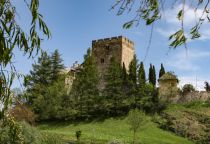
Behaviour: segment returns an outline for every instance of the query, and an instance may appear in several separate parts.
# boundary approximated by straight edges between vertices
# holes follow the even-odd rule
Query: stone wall
[[[196,101],[204,101],[208,100],[209,97],[210,99],[210,92],[202,91],[198,92],[200,91],[197,91],[193,92],[189,92],[185,94],[179,96],[178,104],[179,103],[184,103]]]

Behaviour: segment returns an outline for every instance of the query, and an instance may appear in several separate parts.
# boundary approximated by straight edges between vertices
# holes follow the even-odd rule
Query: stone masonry
[[[128,71],[130,62],[132,61],[135,53],[134,44],[132,41],[127,38],[122,36],[118,36],[118,37],[107,38],[103,39],[95,40],[92,41],[92,49],[93,55],[95,58],[98,70],[100,74],[100,80],[101,78],[100,84],[100,88],[104,89],[104,77],[106,70],[107,70],[110,63],[110,60],[113,56],[117,62],[118,61],[122,66],[124,62],[124,64],[126,69],[127,69]]]

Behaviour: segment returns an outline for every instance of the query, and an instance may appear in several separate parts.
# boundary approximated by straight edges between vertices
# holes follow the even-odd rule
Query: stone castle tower
[[[100,87],[103,88],[104,86],[104,75],[110,63],[110,60],[113,56],[117,62],[118,61],[122,66],[124,62],[124,64],[126,69],[127,69],[128,71],[130,62],[132,61],[135,53],[134,44],[133,42],[125,37],[121,36],[117,36],[119,37],[105,38],[106,39],[93,40],[92,43],[92,49],[93,55],[95,58],[99,73],[100,73],[101,82],[100,83]]]

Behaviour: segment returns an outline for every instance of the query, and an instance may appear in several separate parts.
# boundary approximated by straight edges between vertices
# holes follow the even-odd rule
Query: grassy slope
[[[100,122],[83,123],[75,124],[43,124],[39,126],[41,130],[59,134],[64,135],[65,139],[71,140],[75,139],[75,131],[80,130],[82,131],[82,139],[85,140],[91,140],[96,139],[102,141],[105,143],[110,140],[117,139],[127,143],[132,140],[132,133],[129,129],[129,127],[126,122],[126,119],[107,119],[106,121]],[[138,132],[137,137],[143,144],[192,144],[192,142],[191,142],[186,139],[177,136],[172,133],[159,129],[154,123],[150,122],[146,125]]]

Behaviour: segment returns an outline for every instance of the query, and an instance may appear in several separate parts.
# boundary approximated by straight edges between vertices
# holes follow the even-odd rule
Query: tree
[[[136,55],[134,55],[134,57],[132,61],[130,62],[129,69],[128,82],[128,86],[129,90],[128,94],[130,98],[133,98],[132,107],[134,107],[134,109],[137,105],[138,97],[138,93],[137,78],[137,67],[138,61],[136,57]]]
[[[51,77],[51,65],[50,56],[45,52],[43,52],[39,58],[37,64],[32,64],[32,70],[30,70],[30,74],[25,77],[24,84],[27,90],[27,100],[28,104],[33,105],[35,100],[36,98],[37,100],[38,96],[43,95],[45,92],[45,88],[51,84],[52,84]]]
[[[125,65],[123,62],[122,73],[122,77],[123,85],[123,89],[122,89],[125,95],[126,94],[127,95],[129,90],[128,89],[128,84],[129,82],[128,75],[127,71],[125,67]]]
[[[45,120],[54,119],[58,118],[58,112],[61,108],[62,97],[63,97],[66,92],[64,85],[64,77],[62,73],[60,72],[62,71],[64,67],[59,53],[57,50],[50,56],[45,52],[43,52],[39,58],[37,63],[32,65],[32,70],[31,70],[29,75],[25,78],[25,85],[27,90],[26,95],[27,104],[33,109],[36,114],[38,114],[38,119],[41,120]]]
[[[180,23],[180,27],[175,33],[170,36],[169,37],[170,43],[170,47],[176,48],[177,47],[183,44],[186,49],[186,42],[190,40],[198,39],[201,35],[199,32],[200,29],[204,23],[209,22],[210,17],[209,14],[210,4],[209,0],[190,1],[184,0],[177,1],[177,0],[166,1],[158,0],[126,0],[119,0],[115,2],[116,3],[112,6],[112,10],[113,9],[117,8],[117,15],[121,15],[127,12],[131,13],[134,12],[134,18],[130,20],[123,25],[123,27],[127,29],[132,27],[134,25],[138,25],[142,20],[145,21],[146,25],[150,25],[154,26],[154,23],[160,20],[164,14],[164,10],[166,6],[169,7],[176,7],[176,4],[180,4],[181,6],[177,13],[177,19],[178,19]],[[190,28],[185,29],[184,25],[185,21],[185,17],[188,12],[186,9],[187,9],[187,5],[190,5],[190,7],[195,14],[195,25]],[[198,11],[202,11],[202,15],[198,16]],[[189,37],[186,36],[189,35]]]
[[[99,98],[99,90],[98,86],[99,82],[99,74],[97,70],[95,61],[93,56],[92,55],[91,49],[88,49],[87,53],[84,57],[84,61],[82,65],[82,67],[76,76],[76,78],[73,83],[72,89],[70,93],[71,97],[73,97],[76,105],[75,106],[78,112],[79,112],[79,116],[84,118],[88,118],[95,115],[94,111],[99,108],[97,102]]]
[[[163,64],[161,62],[161,68],[159,72],[159,78],[165,74],[165,70]]]
[[[51,57],[52,67],[52,80],[55,81],[59,78],[59,75],[61,75],[61,70],[65,69],[64,68],[63,60],[62,59],[60,54],[58,50],[56,49],[52,55]]]
[[[145,74],[144,65],[142,61],[140,64],[138,75],[138,81],[140,86],[143,85],[145,85],[146,81],[146,75]]]
[[[140,66],[138,72],[138,96],[139,94],[138,102],[138,106],[136,107],[141,108],[142,108],[141,102],[139,101],[141,101],[144,96],[145,98],[146,93],[145,92],[146,78],[145,74],[144,65],[142,61],[140,64]]]
[[[156,86],[156,74],[154,65],[150,64],[149,73],[149,83],[150,83],[154,86]]]
[[[185,94],[190,92],[194,92],[195,90],[194,86],[191,84],[185,84],[182,89],[182,93]]]
[[[152,78],[153,76],[152,72],[153,74],[153,68],[151,63],[149,69],[149,73],[148,80],[149,78],[149,83],[152,83]]]
[[[210,92],[210,86],[208,82],[206,81],[204,82],[205,86],[204,89],[205,87],[206,92]]]
[[[144,125],[145,125],[146,120],[147,122],[146,118],[147,120],[145,113],[141,111],[137,110],[139,109],[133,109],[135,110],[131,110],[129,113],[128,118],[128,123],[130,127],[130,128],[133,132],[133,144],[137,143],[136,142],[136,132]]]
[[[30,3],[25,2],[28,7],[31,14],[32,19],[31,23],[30,32],[29,34],[25,34],[28,32],[23,30],[16,20],[16,18],[17,14],[16,9],[11,0],[1,0],[0,5],[0,60],[0,64],[1,68],[0,73],[0,99],[3,105],[3,109],[1,113],[0,114],[0,119],[2,119],[7,111],[9,105],[11,104],[9,100],[12,96],[10,93],[10,87],[14,78],[15,74],[17,74],[16,71],[15,67],[12,62],[12,61],[15,56],[14,48],[17,47],[20,51],[24,53],[24,55],[28,55],[28,58],[32,57],[34,53],[35,52],[39,52],[41,48],[40,47],[41,41],[42,41],[39,35],[43,34],[39,32],[36,30],[40,30],[42,31],[44,36],[50,37],[50,32],[47,26],[43,20],[43,16],[38,12],[39,6],[39,0],[30,0]],[[21,75],[16,75],[19,76]]]
[[[152,71],[152,76],[153,74],[152,79],[152,83],[155,88],[156,86],[156,73],[155,66],[153,64]]]
[[[125,99],[125,95],[123,92],[123,71],[120,63],[118,62],[113,58],[111,58],[109,67],[105,76],[105,90],[104,88],[105,106],[106,104],[105,109],[109,112],[107,113],[113,115],[111,116],[116,116],[122,113],[123,103],[123,102]],[[124,74],[124,79],[125,77],[125,72]]]

